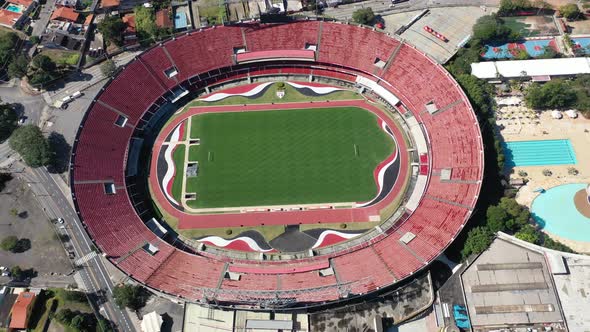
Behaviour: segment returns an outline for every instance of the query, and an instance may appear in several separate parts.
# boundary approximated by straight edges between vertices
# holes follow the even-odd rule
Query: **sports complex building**
[[[456,237],[470,217],[478,197],[483,175],[483,146],[477,118],[463,91],[445,69],[405,42],[368,28],[323,21],[299,21],[286,24],[246,23],[208,28],[179,35],[146,51],[129,64],[100,92],[85,116],[75,141],[70,175],[74,202],[80,217],[95,244],[117,268],[155,292],[187,301],[217,306],[278,310],[325,306],[375,293],[413,276],[440,255]]]

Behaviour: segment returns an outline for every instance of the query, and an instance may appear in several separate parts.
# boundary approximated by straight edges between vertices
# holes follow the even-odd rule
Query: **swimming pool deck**
[[[523,166],[514,167],[514,171],[510,178],[519,178],[518,173],[521,169],[528,173],[528,184],[520,189],[516,198],[519,203],[530,208],[533,201],[539,194],[532,191],[540,187],[546,189],[568,183],[590,183],[590,149],[586,148],[590,145],[590,132],[584,132],[585,129],[590,131],[590,119],[585,119],[581,115],[576,119],[569,119],[564,113],[564,118],[558,120],[551,117],[550,111],[543,111],[539,117],[539,124],[535,124],[535,121],[520,121],[504,122],[505,129],[501,131],[505,141],[538,140],[561,139],[570,139],[574,149],[578,163],[574,165]],[[561,238],[553,234],[547,233],[553,238],[569,246],[578,252],[590,254],[590,242],[580,242]],[[571,167],[576,168],[579,172],[577,176],[569,175],[567,170]],[[552,171],[553,175],[549,177],[542,175],[544,168]]]

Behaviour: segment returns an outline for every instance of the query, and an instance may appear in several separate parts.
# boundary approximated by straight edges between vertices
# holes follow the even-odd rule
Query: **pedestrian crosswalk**
[[[81,257],[75,261],[76,266],[77,265],[81,265],[87,262],[93,258],[97,256],[96,252],[92,251],[85,255],[86,256]]]

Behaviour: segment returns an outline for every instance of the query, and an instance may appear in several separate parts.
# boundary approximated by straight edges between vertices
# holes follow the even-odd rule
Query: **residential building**
[[[22,330],[27,329],[32,310],[34,306],[36,295],[31,292],[21,292],[18,296],[12,308],[9,329],[14,330]]]

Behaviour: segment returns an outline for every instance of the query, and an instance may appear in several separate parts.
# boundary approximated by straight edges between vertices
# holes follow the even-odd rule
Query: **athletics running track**
[[[409,163],[406,143],[400,129],[390,117],[382,110],[362,100],[345,100],[341,101],[309,102],[298,103],[243,105],[194,107],[186,111],[171,121],[161,132],[154,145],[149,180],[154,194],[159,206],[172,216],[178,218],[178,229],[184,229],[230,227],[277,225],[285,225],[321,223],[368,222],[371,215],[379,215],[380,211],[400,195],[408,176]],[[158,182],[157,171],[157,159],[163,142],[180,123],[191,116],[204,113],[219,112],[260,111],[282,109],[322,108],[323,107],[359,107],[370,111],[375,114],[389,126],[397,142],[397,152],[400,158],[400,169],[395,184],[385,198],[377,203],[368,207],[362,207],[343,209],[310,210],[298,211],[254,212],[217,214],[189,214],[175,208],[167,199]]]

